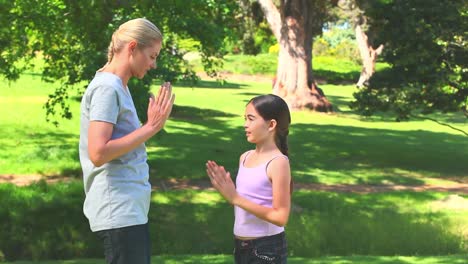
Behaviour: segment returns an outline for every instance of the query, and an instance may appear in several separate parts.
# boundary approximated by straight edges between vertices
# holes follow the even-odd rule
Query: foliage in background
[[[223,69],[224,72],[242,74],[256,75],[257,74],[265,75],[274,76],[276,71],[276,67],[277,57],[273,55],[267,54],[259,54],[255,56],[251,55],[237,55],[233,56],[229,55],[225,56],[225,61]],[[265,91],[266,93],[269,91]]]
[[[236,20],[239,22],[232,31],[231,37],[226,39],[224,43],[226,52],[233,54],[256,55],[262,53],[267,53],[270,46],[274,45],[277,41],[273,35],[257,0],[235,0],[239,5],[239,12],[236,16]]]
[[[28,68],[28,64],[40,51],[45,61],[41,75],[45,80],[62,84],[51,94],[46,106],[48,118],[58,116],[70,118],[71,114],[67,100],[73,85],[83,81],[88,82],[94,75],[95,71],[104,65],[106,61],[107,48],[111,35],[118,26],[127,20],[139,17],[145,17],[152,21],[162,30],[164,37],[164,49],[159,60],[159,70],[147,77],[175,81],[181,78],[194,80],[195,76],[182,58],[183,54],[177,48],[177,39],[182,38],[193,38],[201,43],[197,48],[202,55],[205,71],[214,76],[221,63],[218,58],[222,56],[222,46],[224,38],[230,34],[231,25],[235,24],[234,15],[237,11],[237,5],[234,1],[214,0],[180,1],[96,1],[90,0],[82,1],[52,0],[40,1],[33,4],[27,0],[17,1],[0,1],[0,8],[2,15],[0,19],[0,74],[11,80],[16,80],[21,72]],[[147,94],[149,81],[132,83],[140,89],[143,96]],[[145,115],[140,110],[139,115]]]
[[[271,31],[266,21],[263,20],[263,21],[259,23],[256,29],[257,29],[255,35],[255,44],[259,47],[260,53],[268,53],[271,46],[276,44],[278,42],[277,41],[271,32]]]
[[[313,56],[332,56],[338,59],[346,59],[354,62],[357,64],[361,64],[361,60],[357,46],[354,33],[352,28],[350,28],[349,24],[343,24],[341,25],[329,23],[327,26],[327,30],[323,32],[321,36],[314,39],[313,50]]]
[[[387,0],[373,1],[359,0],[359,5],[369,19],[369,27],[368,35],[375,44],[385,44],[382,58],[392,66],[386,71],[375,74],[371,79],[369,87],[364,88],[356,93],[352,106],[364,115],[371,115],[378,111],[390,111],[396,113],[397,120],[406,119],[412,114],[420,112],[424,114],[439,110],[444,112],[459,111],[464,111],[467,116],[468,106],[468,51],[466,33],[468,26],[468,5],[466,0],[443,1],[433,0]]]
[[[355,37],[353,31],[349,27],[337,25],[328,25],[327,30],[323,32],[321,36],[316,37],[313,42],[313,50],[312,48],[313,57],[334,57],[338,60],[343,60],[341,59],[349,60],[359,65],[361,64],[361,59],[357,47]],[[278,54],[279,50],[279,46],[277,43],[268,47],[267,52],[273,54]]]

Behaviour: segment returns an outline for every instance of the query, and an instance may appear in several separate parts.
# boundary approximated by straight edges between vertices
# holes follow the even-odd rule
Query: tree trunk
[[[312,43],[314,31],[313,28],[317,22],[312,15],[312,5],[310,1],[291,0],[287,1],[281,1],[281,14],[271,0],[259,0],[261,7],[274,34],[277,38],[280,46],[278,60],[277,74],[273,86],[273,93],[284,98],[291,110],[310,109],[323,112],[328,112],[332,111],[332,106],[323,93],[316,85],[313,77],[312,64]]]
[[[376,49],[372,48],[372,47],[368,42],[368,37],[362,29],[360,25],[361,24],[357,24],[355,28],[355,34],[363,65],[360,77],[356,85],[359,87],[367,86],[369,80],[375,71],[375,65],[377,57],[381,53],[383,49],[383,45],[381,45]]]

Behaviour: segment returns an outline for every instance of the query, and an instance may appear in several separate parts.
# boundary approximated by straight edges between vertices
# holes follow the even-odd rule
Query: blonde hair
[[[143,48],[152,45],[154,41],[162,41],[162,34],[158,28],[154,24],[148,20],[144,18],[138,18],[136,19],[130,20],[120,25],[118,29],[113,33],[111,41],[108,48],[107,61],[106,65],[103,68],[111,62],[115,53],[117,53],[129,42],[133,40],[137,42],[139,48]]]

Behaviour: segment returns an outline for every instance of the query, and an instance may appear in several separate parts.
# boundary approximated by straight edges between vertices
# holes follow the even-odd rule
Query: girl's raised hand
[[[213,186],[226,200],[232,204],[234,204],[234,200],[236,199],[238,195],[234,184],[232,180],[229,172],[227,172],[223,166],[219,166],[216,162],[209,160],[206,164],[206,170],[211,182]]]
[[[156,98],[155,98],[153,94],[150,94],[149,103],[148,107],[147,114],[148,119],[146,125],[150,126],[154,131],[155,134],[162,129],[170,114],[172,109],[175,98],[175,96],[172,92],[172,87],[170,82],[166,82],[162,84],[160,89]]]

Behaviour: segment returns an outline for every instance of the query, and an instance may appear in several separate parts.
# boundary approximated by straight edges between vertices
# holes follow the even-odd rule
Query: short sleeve
[[[119,103],[117,91],[113,87],[109,86],[98,86],[94,91],[90,99],[89,118],[90,121],[103,121],[111,123],[116,125],[119,112]]]

